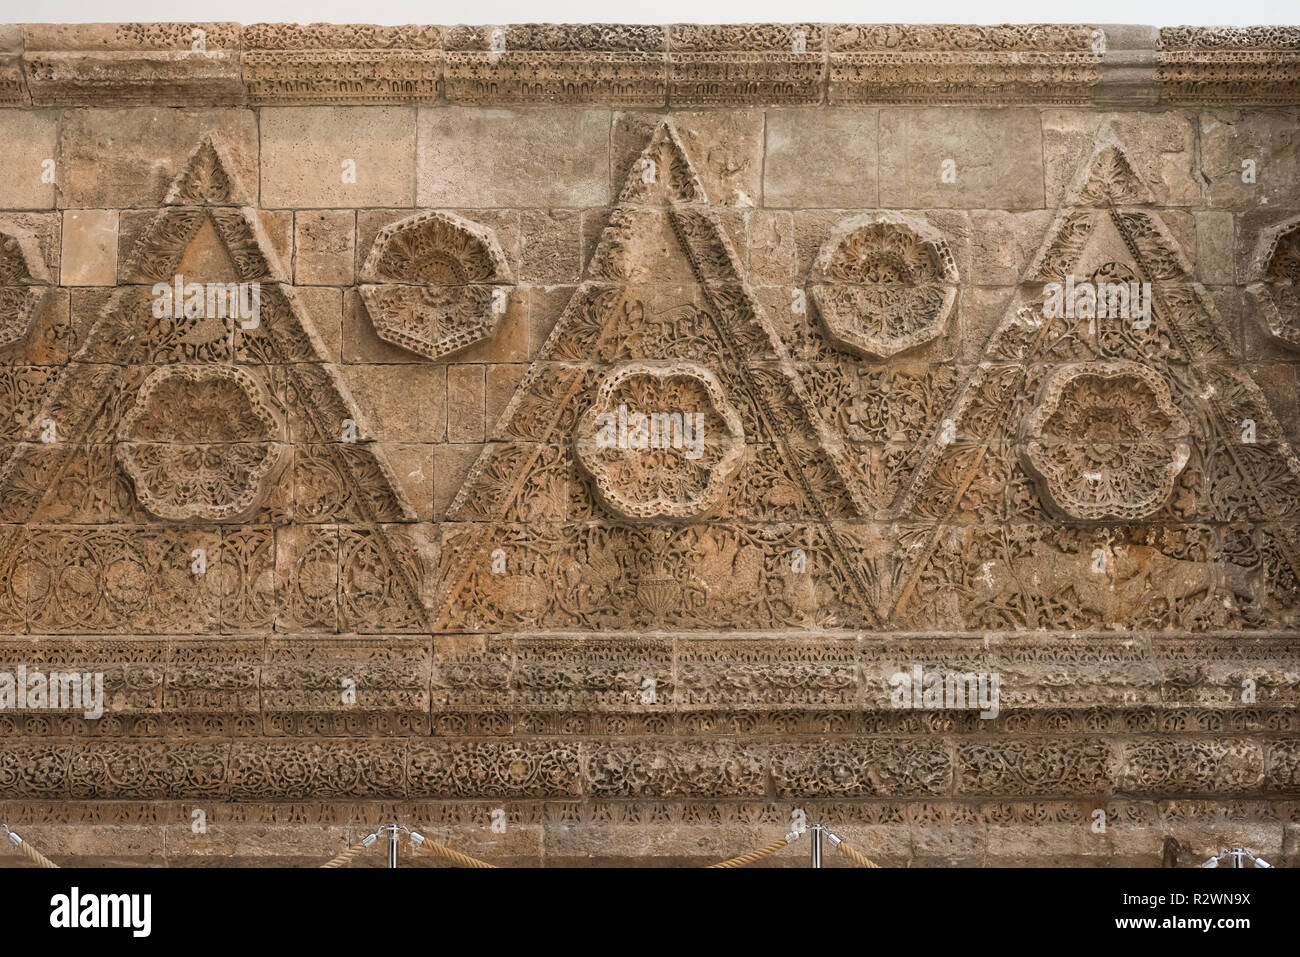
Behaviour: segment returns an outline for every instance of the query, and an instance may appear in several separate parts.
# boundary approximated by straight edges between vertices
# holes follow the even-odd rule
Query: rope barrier
[[[345,867],[351,863],[358,855],[367,850],[370,844],[363,842],[358,844],[324,864],[320,865],[321,869],[330,868],[340,868]]]
[[[851,861],[859,867],[870,868],[880,868],[880,866],[847,845],[841,841],[835,845],[836,849]]]
[[[428,839],[419,834],[401,826],[391,826],[389,830],[407,830],[412,836],[411,847],[443,858],[458,866],[467,868],[496,869],[497,865],[484,861]],[[744,867],[770,857],[801,837],[801,832],[792,832],[777,840],[749,852],[707,866],[708,869],[734,869]],[[357,857],[374,844],[385,827],[337,857],[322,865],[321,868],[339,868],[347,866]],[[861,854],[832,834],[828,834],[831,844],[857,867],[880,868],[878,864]],[[43,867],[57,867],[9,831],[11,839],[33,860]]]
[[[740,868],[768,857],[787,846],[800,836],[796,831],[784,837],[765,846],[745,854],[707,866],[707,869],[722,868]]]
[[[3,825],[4,829],[10,840],[23,854],[39,868],[58,869],[59,866],[41,853],[8,828],[7,825]]]
[[[423,842],[413,846],[445,858],[462,867],[496,869],[497,865],[472,857],[440,844],[430,841],[426,838]]]

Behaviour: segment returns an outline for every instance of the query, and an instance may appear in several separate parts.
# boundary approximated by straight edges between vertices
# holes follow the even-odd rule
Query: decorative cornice
[[[453,103],[485,105],[574,104],[651,107],[918,104],[1215,104],[1286,105],[1300,103],[1300,27],[1164,28],[1116,25],[851,25],[845,24],[388,26],[316,24],[153,23],[0,26],[0,105],[195,105]]]
[[[1300,29],[1293,27],[1255,27],[1203,29],[1183,27],[1161,29],[1157,51],[1157,80],[1165,100],[1174,103],[1223,103],[1265,105],[1288,105],[1300,102]]]

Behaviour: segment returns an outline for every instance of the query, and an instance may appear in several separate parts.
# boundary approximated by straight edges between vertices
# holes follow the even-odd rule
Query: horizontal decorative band
[[[384,26],[345,24],[122,23],[0,26],[0,106],[129,105],[470,103],[484,105],[724,106],[922,104],[1113,104],[1117,101],[1220,104],[1300,104],[1300,27],[1189,28],[1071,25],[853,25],[849,24],[621,25]],[[1156,67],[1134,78],[1133,63],[1149,61]]]

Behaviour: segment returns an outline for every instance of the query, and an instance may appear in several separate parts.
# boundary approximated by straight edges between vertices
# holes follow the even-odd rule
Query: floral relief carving
[[[740,415],[727,399],[721,384],[709,370],[695,363],[677,361],[672,363],[630,362],[618,366],[602,379],[594,402],[578,421],[574,439],[578,460],[591,477],[604,504],[625,518],[693,518],[707,513],[721,501],[745,451],[744,433]]]
[[[120,422],[116,456],[133,481],[138,499],[152,513],[164,519],[227,519],[251,510],[259,496],[263,479],[279,459],[281,431],[271,407],[254,378],[236,366],[170,366],[155,371],[144,381],[133,407]]]
[[[1265,231],[1259,239],[1249,275],[1254,282],[1247,289],[1259,309],[1260,316],[1271,335],[1291,349],[1300,350],[1300,216],[1289,219]]]
[[[0,233],[0,349],[25,342],[51,290],[48,273],[35,238],[20,229]]]
[[[448,214],[429,212],[409,217],[380,231],[362,270],[360,293],[380,338],[434,360],[494,335],[505,313],[512,275],[494,233],[490,229]]]
[[[840,225],[822,247],[812,271],[812,296],[827,332],[836,345],[870,357],[887,358],[939,338],[956,301],[958,273],[948,242],[922,219],[891,213],[876,213],[855,217]]]
[[[1027,464],[1043,481],[1045,492],[1063,513],[1078,519],[1137,519],[1151,514],[1169,498],[1175,479],[1189,461],[1188,422],[1173,401],[1164,378],[1152,368],[1130,361],[1070,364],[1057,369],[1044,383],[1039,403],[1026,420],[1024,454]]]
[[[55,669],[102,676],[106,711],[0,706],[0,798],[7,822],[63,864],[327,861],[353,842],[360,807],[406,823],[494,864],[708,863],[769,843],[804,806],[882,865],[1154,862],[1142,835],[1234,830],[1282,841],[1300,792],[1300,460],[1292,452],[1296,416],[1269,411],[1292,398],[1295,367],[1261,338],[1300,351],[1300,223],[1280,155],[1294,144],[1283,111],[1054,110],[1042,125],[1041,191],[1060,209],[1001,201],[1014,142],[956,153],[960,175],[941,189],[912,161],[930,148],[870,117],[784,109],[785,134],[761,110],[800,103],[1089,101],[1100,75],[1101,28],[852,25],[503,26],[503,27],[211,26],[212,48],[241,70],[239,110],[201,111],[221,129],[192,130],[190,154],[149,138],[134,156],[163,155],[164,164],[94,175],[86,131],[127,126],[120,111],[79,110],[53,125],[60,182],[45,207],[0,215],[0,674]],[[276,171],[287,151],[260,137],[256,103],[658,103],[673,113],[609,117],[578,169],[558,154],[575,144],[528,132],[523,160],[561,184],[592,172],[570,203],[520,181],[488,202],[464,147],[464,209],[492,206],[492,230],[446,213],[388,207],[312,182],[319,200],[257,209],[240,169]],[[21,29],[24,72],[16,117],[33,101],[26,84],[52,98],[167,95],[212,57],[187,55],[191,25],[121,25],[93,32],[66,53],[40,25]],[[1219,56],[1207,97],[1294,86],[1271,58],[1300,33],[1163,31],[1169,55]],[[258,323],[150,309],[150,286],[185,280],[261,284]],[[73,287],[83,239],[65,207],[118,209],[114,270],[99,285]],[[897,674],[998,675],[1001,698],[991,714],[921,694],[900,705]],[[219,811],[233,842],[160,840],[181,804]],[[1088,309],[1047,310],[1045,285],[1092,286]],[[1237,144],[1256,134],[1260,183],[1236,182]],[[357,320],[412,353],[408,362],[353,338]],[[841,210],[915,194],[914,213]],[[1243,229],[1256,258],[1243,275],[1227,260]],[[1116,841],[1079,841],[1102,808]],[[784,171],[769,161],[778,135],[794,138]],[[889,198],[885,181],[905,164],[918,172]],[[150,83],[150,63],[173,63],[176,82]],[[1239,78],[1241,55],[1272,87]],[[253,851],[247,835],[278,834],[276,845]]]

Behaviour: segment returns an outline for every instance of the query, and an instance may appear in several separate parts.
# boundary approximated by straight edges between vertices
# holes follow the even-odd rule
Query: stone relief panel
[[[493,336],[506,312],[512,275],[492,230],[448,214],[429,212],[406,218],[381,230],[361,271],[360,293],[380,338],[434,360]]]
[[[234,204],[245,194],[224,166],[218,138],[205,136],[120,268],[121,280],[84,334],[80,349],[46,390],[21,441],[9,447],[0,477],[3,499],[5,564],[22,569],[12,593],[39,631],[211,632],[276,626],[302,620],[329,628],[411,630],[423,627],[425,614],[411,542],[381,524],[414,518],[407,502],[290,286],[257,213]],[[349,584],[345,598],[321,586],[324,578]],[[149,520],[184,521],[191,529],[179,534]],[[202,550],[204,573],[192,573],[195,549]],[[205,523],[242,522],[226,529]]]
[[[942,334],[957,295],[958,271],[947,242],[930,226],[917,218],[884,213],[858,216],[838,226],[822,248],[813,267],[812,297],[831,339],[838,345],[874,358],[887,358],[932,341]]]
[[[1264,231],[1259,238],[1249,273],[1252,283],[1248,288],[1263,323],[1270,334],[1287,347],[1300,351],[1300,217],[1293,217]]]
[[[711,372],[695,363],[676,362],[663,366],[636,361],[612,368],[597,387],[595,403],[579,418],[574,438],[578,462],[590,476],[601,499],[614,512],[624,518],[691,517],[705,514],[719,503],[745,451],[742,419]]]
[[[133,406],[118,424],[116,457],[133,482],[136,496],[148,511],[161,518],[223,520],[237,517],[251,509],[261,492],[262,480],[282,456],[282,429],[255,379],[235,366],[169,366],[154,371],[144,380]]]
[[[1027,464],[1042,480],[1048,499],[1061,511],[1074,519],[1140,519],[1155,512],[1169,497],[1175,480],[1189,458],[1188,423],[1170,397],[1168,385],[1155,369],[1130,361],[1119,361],[1060,365],[1044,383],[1036,406],[1026,420],[1024,453]]]
[[[50,278],[34,236],[27,232],[15,229],[10,232],[0,232],[0,351],[25,343],[51,292]]]
[[[490,442],[448,511],[441,569],[440,629],[479,631],[518,627],[625,630],[646,627],[704,628],[724,623],[767,630],[814,619],[863,621],[867,602],[852,611],[844,589],[864,594],[868,576],[849,559],[849,538],[824,516],[853,517],[857,512],[836,456],[825,444],[830,432],[810,406],[791,360],[744,284],[742,265],[704,194],[670,119],[660,124],[639,158],[601,235],[581,284],[503,414]],[[611,415],[618,432],[620,404],[632,415],[703,415],[706,433],[699,460],[686,458],[686,450],[622,447],[597,456],[598,415]],[[659,517],[691,522],[677,528],[630,528],[618,519]],[[818,558],[813,574],[793,573],[786,561],[794,548]],[[779,515],[788,525],[767,524]]]
[[[897,514],[902,541],[916,544],[903,552],[893,621],[934,621],[956,614],[978,627],[1285,627],[1295,619],[1286,599],[1300,561],[1286,503],[1300,490],[1300,466],[1266,400],[1246,373],[1214,305],[1158,214],[1132,204],[1149,196],[1111,134],[1103,132],[1029,269],[1023,286],[945,419],[951,426],[933,435]],[[1143,310],[1088,304],[1120,287],[1149,298]],[[1067,520],[1130,522],[1139,517],[1152,524],[1087,529]],[[1048,289],[1075,296],[1071,309],[1050,308]],[[1123,455],[1111,455],[1122,434],[1130,444]],[[1252,525],[1219,530],[1222,521]]]
[[[1199,107],[1112,132],[1085,109],[1055,111],[1082,160],[1048,160],[1047,203],[995,208],[960,175],[950,201],[890,205],[881,171],[835,170],[774,202],[764,164],[778,127],[800,149],[822,145],[801,124],[829,100],[854,117],[836,136],[882,155],[890,103],[1079,104],[1114,88],[1093,28],[764,25],[421,27],[214,25],[210,76],[149,80],[187,41],[189,25],[28,32],[16,82],[0,49],[0,99],[94,103],[238,94],[259,105],[311,104],[322,124],[421,115],[494,121],[434,202],[417,156],[418,192],[357,202],[335,182],[293,209],[260,208],[257,178],[287,154],[228,149],[220,118],[253,110],[185,111],[204,130],[173,183],[101,201],[118,225],[111,275],[78,287],[73,208],[5,213],[0,241],[0,672],[23,666],[103,672],[108,710],[96,721],[74,710],[0,710],[0,801],[60,859],[322,861],[348,845],[356,816],[380,809],[494,861],[576,863],[648,853],[701,863],[768,842],[805,803],[884,863],[1153,862],[1163,834],[1212,843],[1243,828],[1284,841],[1300,779],[1300,464],[1294,454],[1295,203],[1284,201],[1285,144],[1268,154],[1269,204],[1233,183],[1233,205],[1217,203],[1218,176],[1167,207],[1162,174],[1200,184],[1174,125],[1195,129]],[[1285,33],[1164,31],[1160,88],[1206,104],[1286,97]],[[492,136],[527,144],[554,111],[569,105],[746,107],[692,115],[582,109],[582,188],[565,186],[565,144],[547,143],[545,197],[473,166]],[[893,707],[890,676],[913,669],[1000,674],[1001,711]],[[257,320],[184,308],[189,284],[259,287]],[[203,846],[174,821],[175,802],[203,799],[221,825]],[[1105,849],[1082,843],[1096,806],[1112,821]],[[434,512],[412,494],[425,479],[445,498]],[[268,828],[297,842],[257,853]]]

